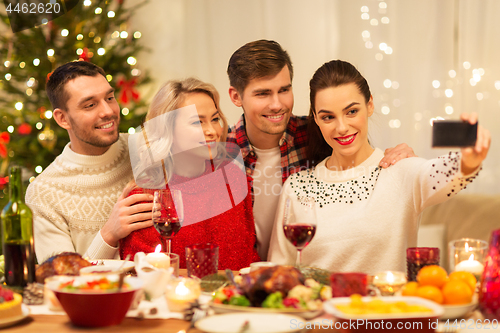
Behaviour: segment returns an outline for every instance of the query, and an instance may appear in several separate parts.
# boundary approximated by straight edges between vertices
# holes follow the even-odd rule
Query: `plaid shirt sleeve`
[[[288,176],[294,173],[307,168],[307,157],[306,152],[308,144],[307,130],[308,116],[296,116],[292,115],[285,131],[279,143],[281,154],[282,182],[284,183]],[[233,126],[229,130],[227,141],[237,144],[240,148],[244,161],[247,175],[252,187],[252,203],[254,198],[252,179],[254,168],[257,161],[257,156],[246,135],[244,114],[242,115],[238,122]]]

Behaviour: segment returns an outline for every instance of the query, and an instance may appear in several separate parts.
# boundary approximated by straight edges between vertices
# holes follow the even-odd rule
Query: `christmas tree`
[[[121,117],[120,132],[126,132],[138,126],[142,120],[146,111],[145,101],[139,97],[138,88],[150,81],[148,73],[140,70],[135,57],[144,49],[139,43],[141,35],[139,31],[130,31],[129,21],[134,12],[140,4],[129,8],[125,6],[125,0],[84,0],[71,3],[73,8],[63,15],[38,26],[16,32],[15,28],[10,29],[8,16],[0,14],[0,93],[0,208],[7,201],[8,164],[15,163],[24,167],[31,180],[51,163],[69,141],[66,130],[59,127],[52,118],[51,106],[45,91],[45,86],[48,75],[57,67],[70,61],[89,61],[103,68],[111,85],[116,89],[116,97],[121,107]],[[15,24],[28,26],[34,21],[22,22],[23,16],[17,15]],[[34,20],[29,17],[23,17],[27,20]]]

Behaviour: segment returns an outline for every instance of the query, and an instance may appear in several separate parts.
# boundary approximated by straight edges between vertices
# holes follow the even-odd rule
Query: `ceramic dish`
[[[295,316],[286,314],[264,313],[256,313],[248,312],[246,313],[230,313],[206,317],[197,321],[195,325],[196,328],[205,332],[212,333],[236,333],[240,332],[251,333],[281,333],[298,332],[306,325],[302,318]],[[248,327],[243,331],[242,328],[248,320]]]
[[[91,261],[92,264],[98,266],[104,266],[112,268],[118,268],[124,263],[123,269],[128,270],[132,270],[135,266],[134,262],[130,261],[119,260],[111,259],[107,259],[105,260],[97,260]]]
[[[471,312],[476,308],[478,303],[477,298],[475,298],[471,303],[459,305],[443,305],[444,313],[443,315],[439,317],[439,319],[444,320],[461,318],[465,316]]]
[[[22,304],[22,315],[15,317],[8,318],[0,320],[0,328],[3,328],[11,326],[26,318],[29,314],[30,312],[28,306],[24,304]]]
[[[240,268],[239,273],[240,275],[244,275],[250,273],[250,267],[246,267],[241,269]]]
[[[381,332],[382,327],[386,330],[392,330],[425,333],[434,333],[434,328],[429,323],[436,320],[444,314],[443,307],[436,303],[419,297],[393,296],[388,296],[384,297],[375,297],[388,303],[399,302],[404,302],[411,305],[422,305],[432,310],[432,312],[398,313],[374,314],[347,314],[337,309],[336,305],[351,303],[351,298],[347,297],[343,297],[333,298],[323,303],[324,310],[335,318],[337,325],[341,328],[340,332],[353,332],[376,333]],[[374,297],[362,297],[363,302],[367,302],[374,299]],[[361,323],[353,328],[348,323]]]
[[[294,315],[306,319],[311,319],[316,317],[323,313],[323,310],[309,311],[311,310],[304,310],[289,308],[291,309],[277,309],[254,307],[248,307],[232,305],[220,304],[215,304],[210,301],[209,305],[214,311],[214,312],[219,314],[239,312],[251,313],[270,314],[274,315],[281,314],[285,314]]]

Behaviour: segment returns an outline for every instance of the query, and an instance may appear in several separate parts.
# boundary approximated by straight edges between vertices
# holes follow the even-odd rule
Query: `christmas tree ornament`
[[[57,137],[54,131],[50,128],[50,124],[48,123],[47,123],[43,131],[41,131],[38,135],[38,142],[46,149],[50,151],[52,151],[57,141]]]
[[[4,158],[4,160],[7,156],[8,150],[6,145],[8,144],[10,140],[10,136],[8,132],[4,132],[0,133],[0,157]]]
[[[128,104],[131,98],[134,102],[139,102],[139,94],[135,88],[137,84],[137,78],[133,78],[127,81],[125,78],[121,78],[118,82],[116,86],[119,90],[120,88],[119,95],[119,101],[124,104]]]

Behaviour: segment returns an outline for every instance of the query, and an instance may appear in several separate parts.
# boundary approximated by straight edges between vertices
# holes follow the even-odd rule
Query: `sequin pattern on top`
[[[432,164],[433,170],[434,172],[429,175],[430,177],[435,179],[436,183],[432,188],[436,191],[439,187],[440,181],[444,178],[446,183],[452,180],[454,176],[459,170],[460,165],[461,161],[461,154],[459,153],[449,152],[448,155],[440,156],[436,159],[442,164]],[[459,191],[466,188],[466,185],[470,183],[477,177],[478,173],[475,173],[474,175],[460,179],[458,183],[452,185],[452,189],[450,191],[447,195],[449,197],[453,194],[455,194]],[[461,187],[458,190],[457,187]],[[481,166],[480,170],[483,168]]]
[[[297,173],[291,176],[292,177],[297,178],[289,184],[297,196],[314,194],[318,203],[320,208],[327,204],[342,203],[354,203],[355,200],[360,201],[367,199],[372,192],[380,174],[381,168],[377,167],[371,171],[369,176],[363,176],[358,179],[348,181],[344,183],[326,183],[315,179],[314,170],[309,169],[306,173]]]

